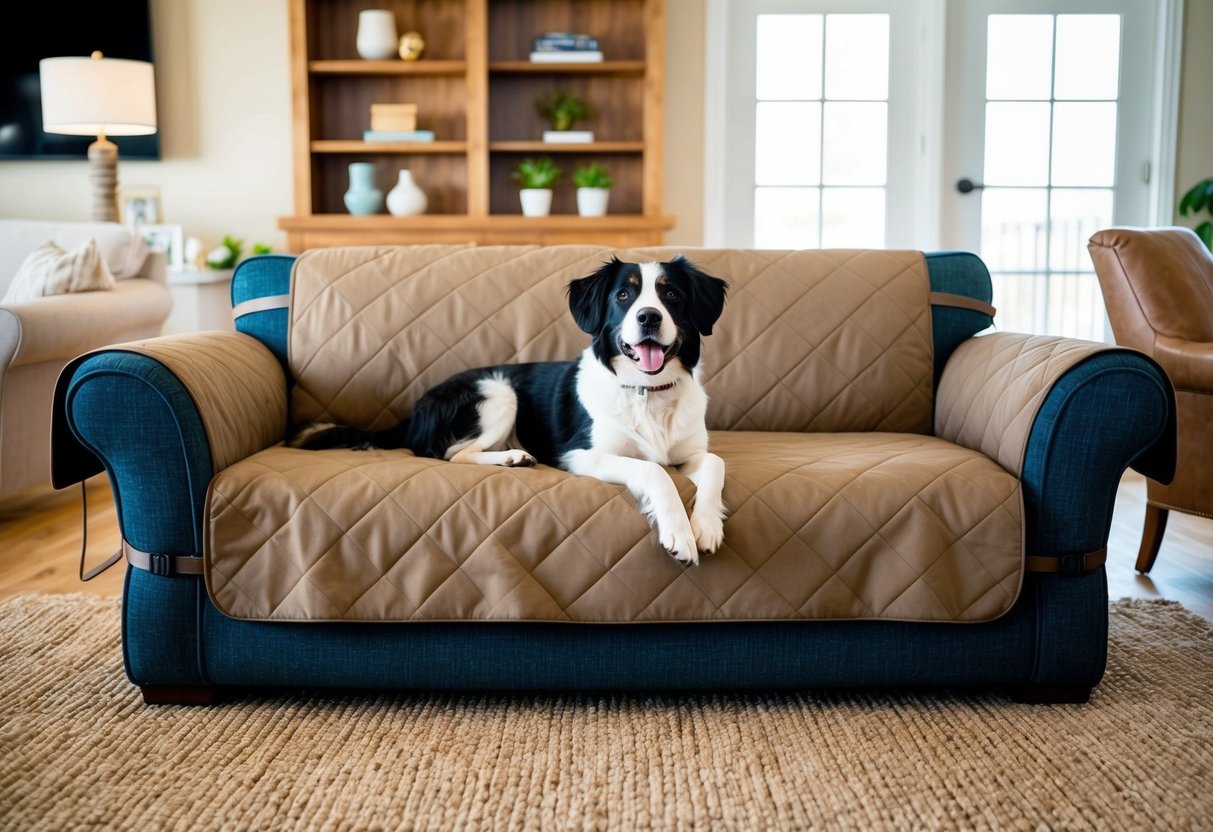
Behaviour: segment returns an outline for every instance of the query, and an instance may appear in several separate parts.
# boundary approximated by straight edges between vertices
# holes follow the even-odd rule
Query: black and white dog
[[[568,298],[571,315],[593,341],[578,360],[490,366],[456,374],[423,394],[409,419],[386,431],[374,432],[314,423],[296,434],[289,444],[304,448],[409,448],[417,455],[465,463],[512,466],[542,463],[628,487],[656,528],[661,545],[681,562],[697,564],[699,552],[714,553],[722,543],[724,462],[709,451],[705,419],[707,398],[699,380],[701,336],[710,334],[723,309],[728,284],[680,256],[669,262],[627,263],[614,258],[593,274],[569,283]],[[678,466],[696,484],[697,496],[689,518],[664,465]]]

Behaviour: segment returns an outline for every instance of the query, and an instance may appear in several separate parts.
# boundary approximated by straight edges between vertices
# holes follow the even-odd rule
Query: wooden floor
[[[1139,575],[1134,569],[1144,515],[1145,479],[1130,471],[1122,481],[1118,495],[1109,545],[1108,572],[1111,598],[1162,598],[1179,601],[1189,609],[1213,621],[1213,520],[1173,512],[1158,559],[1150,575]],[[101,595],[119,595],[124,568],[118,565],[88,584],[78,581],[78,561],[81,536],[79,487],[59,492],[40,492],[0,504],[0,599],[22,592],[68,593],[79,592]],[[119,546],[116,516],[107,482],[97,477],[89,485],[89,564],[99,563]]]

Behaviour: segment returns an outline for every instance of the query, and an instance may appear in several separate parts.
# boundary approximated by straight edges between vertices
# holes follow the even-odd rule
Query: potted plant
[[[552,194],[552,185],[560,178],[561,171],[549,156],[543,156],[536,158],[524,158],[518,165],[511,177],[521,184],[520,201],[524,216],[546,216],[550,213]]]
[[[573,173],[573,181],[576,188],[578,211],[581,216],[592,217],[602,216],[606,215],[612,180],[601,164],[595,162],[589,165],[580,167]]]
[[[1186,217],[1190,214],[1198,216],[1202,209],[1207,213],[1213,215],[1213,178],[1207,178],[1194,185],[1182,198],[1178,207],[1180,215]],[[1213,251],[1213,221],[1206,219],[1193,229],[1202,240],[1207,248]]]
[[[562,90],[553,90],[539,97],[535,103],[538,113],[551,122],[552,130],[544,132],[542,140],[552,142],[589,142],[594,139],[591,131],[572,131],[575,122],[593,115],[586,103]]]

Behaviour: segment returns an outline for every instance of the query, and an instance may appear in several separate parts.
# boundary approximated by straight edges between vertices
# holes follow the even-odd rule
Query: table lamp
[[[117,147],[106,136],[150,135],[156,132],[157,126],[153,70],[152,64],[143,61],[106,58],[99,52],[93,52],[90,58],[78,57],[45,58],[40,61],[40,74],[43,129],[49,133],[98,137],[88,148],[93,188],[93,221],[117,221]]]

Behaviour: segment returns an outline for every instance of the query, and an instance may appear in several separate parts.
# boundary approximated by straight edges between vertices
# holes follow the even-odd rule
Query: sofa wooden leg
[[[1092,691],[1091,687],[1075,686],[1057,686],[1023,685],[1013,689],[1010,696],[1015,702],[1027,704],[1080,704],[1088,702]]]
[[[1169,516],[1169,510],[1147,503],[1144,529],[1135,569],[1143,574],[1149,572],[1154,564],[1160,548]]]
[[[207,705],[214,704],[217,700],[216,688],[208,686],[141,685],[140,689],[145,703],[151,705]]]

